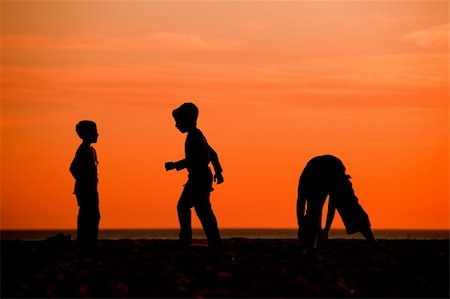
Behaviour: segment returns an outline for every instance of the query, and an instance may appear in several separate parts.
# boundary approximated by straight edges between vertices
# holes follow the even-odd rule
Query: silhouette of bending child
[[[217,184],[221,184],[224,180],[222,174],[222,169],[216,153],[208,143],[205,137],[197,127],[197,120],[199,112],[198,108],[192,103],[185,103],[176,109],[172,113],[176,123],[176,128],[182,133],[187,133],[185,144],[185,158],[177,162],[166,162],[165,167],[166,171],[174,169],[178,171],[186,168],[188,172],[188,180],[178,202],[177,208],[180,227],[179,241],[182,246],[190,246],[192,239],[191,216],[191,208],[194,207],[197,215],[200,220],[208,241],[208,246],[215,247],[221,245],[221,239],[216,218],[212,210],[210,200],[210,192],[214,190],[212,187],[213,176],[209,166],[210,161],[215,171],[214,180]]]
[[[358,202],[358,198],[355,195],[350,179],[351,177],[345,173],[346,169],[340,159],[331,155],[324,155],[312,158],[307,164],[300,177],[298,189],[297,210],[297,216],[299,229],[298,234],[299,239],[308,247],[316,247],[318,241],[324,241],[328,239],[328,235],[335,213],[336,208],[340,215],[345,226],[347,234],[351,234],[359,232],[373,245],[378,244],[371,229],[371,225],[367,214]],[[328,210],[325,228],[321,231],[322,211],[327,196],[329,196]]]
[[[95,122],[86,120],[82,120],[76,126],[76,132],[82,141],[70,166],[70,171],[76,180],[75,184],[74,193],[76,196],[79,209],[77,224],[77,241],[81,247],[94,247],[98,238],[98,230],[100,218],[99,203],[99,198],[97,188],[98,183],[97,168],[98,162],[95,149],[90,144],[96,143],[98,138],[97,128]]]

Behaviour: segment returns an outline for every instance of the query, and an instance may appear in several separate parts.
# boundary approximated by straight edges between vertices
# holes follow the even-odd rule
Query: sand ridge
[[[222,249],[207,248],[205,240],[194,240],[194,245],[189,249],[180,249],[174,240],[129,239],[115,240],[100,240],[94,252],[79,253],[75,241],[57,243],[48,241],[1,241],[1,297],[82,297],[201,298],[294,298],[317,297],[367,297],[374,298],[397,297],[449,297],[449,240],[380,240],[381,248],[370,248],[364,240],[333,239],[329,241],[326,247],[313,250],[302,248],[296,239],[224,239]]]

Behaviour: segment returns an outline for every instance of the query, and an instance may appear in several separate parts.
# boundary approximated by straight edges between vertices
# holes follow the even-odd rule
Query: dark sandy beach
[[[197,298],[218,297],[247,298],[282,297],[369,297],[373,298],[400,297],[434,297],[449,298],[449,240],[380,240],[381,248],[376,249],[368,247],[364,240],[330,240],[326,249],[306,250],[300,247],[297,240],[259,239],[225,239],[223,249],[208,249],[204,240],[197,240],[192,248],[185,250],[178,249],[174,240],[101,240],[93,253],[79,253],[73,241],[62,242],[38,241],[1,241],[1,297],[193,297]]]

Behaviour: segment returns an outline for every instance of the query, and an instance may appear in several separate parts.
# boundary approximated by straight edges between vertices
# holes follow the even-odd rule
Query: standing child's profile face
[[[99,135],[95,127],[88,135],[87,138],[89,142],[93,143],[97,143],[98,137]]]
[[[94,127],[87,130],[85,131],[82,138],[84,142],[93,143],[97,143],[98,137],[99,135],[96,128]]]
[[[188,124],[184,121],[178,118],[175,118],[175,125],[178,130],[182,133],[186,133],[189,129],[189,128]]]
[[[90,121],[81,121],[77,124],[76,129],[76,131],[78,135],[83,141],[83,142],[92,143],[96,143],[98,139],[99,134],[98,134],[96,125],[94,122]]]

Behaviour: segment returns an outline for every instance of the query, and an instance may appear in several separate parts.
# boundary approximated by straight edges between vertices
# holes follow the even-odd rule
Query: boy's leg
[[[347,234],[351,234],[355,233],[359,231],[364,237],[371,245],[379,245],[375,238],[371,229],[370,221],[368,215],[359,203],[354,191],[349,174],[341,177],[339,181],[340,187],[340,192],[337,192],[335,197],[336,197],[338,205],[337,209],[346,228]]]
[[[200,195],[194,206],[197,215],[201,222],[203,228],[207,237],[209,246],[217,246],[221,244],[221,239],[216,218],[212,210],[210,200],[210,194],[208,191],[206,194]]]
[[[370,227],[363,227],[360,232],[371,245],[378,246],[378,243]]]
[[[76,238],[78,243],[83,243],[83,242],[86,238],[85,234],[86,234],[87,231],[85,221],[85,207],[83,206],[79,206],[79,210],[77,220],[77,238]]]
[[[180,231],[179,238],[182,243],[186,245],[190,245],[192,241],[191,215],[192,199],[192,192],[185,186],[183,191],[178,202],[177,207],[178,216],[180,227]]]
[[[98,238],[98,231],[100,216],[99,208],[98,203],[98,192],[89,194],[77,195],[80,205],[79,209],[77,231],[77,241],[83,246],[94,246]]]
[[[89,212],[88,203],[90,199],[88,195],[89,194],[84,193],[76,194],[77,199],[79,207],[79,210],[77,218],[77,238],[76,238],[79,245],[84,245],[88,242],[89,238]]]
[[[98,239],[99,228],[100,214],[98,204],[96,204],[90,207],[89,208],[89,212],[88,219],[86,219],[87,225],[88,241],[90,244],[95,245],[95,244]]]

